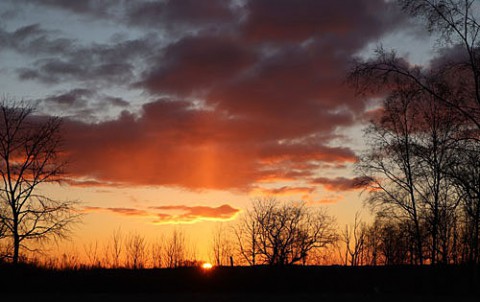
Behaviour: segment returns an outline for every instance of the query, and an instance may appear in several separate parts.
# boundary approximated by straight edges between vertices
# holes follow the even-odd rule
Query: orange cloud
[[[153,223],[160,224],[192,223],[209,220],[222,221],[233,219],[241,210],[232,207],[226,204],[217,207],[203,206],[196,206],[176,205],[151,207],[147,210],[130,208],[118,208],[110,207],[106,208],[100,207],[85,207],[83,210],[84,213],[100,212],[108,212],[124,216],[152,217]]]
[[[248,190],[258,182],[273,179],[303,180],[314,176],[319,163],[348,163],[356,160],[354,152],[348,148],[326,146],[314,139],[298,139],[294,137],[278,140],[285,135],[277,124],[265,125],[264,121],[255,119],[247,120],[221,115],[217,112],[200,108],[192,108],[189,102],[165,100],[160,100],[143,106],[143,114],[139,117],[125,111],[117,120],[95,124],[71,121],[66,121],[67,145],[68,154],[73,160],[69,172],[72,179],[80,179],[74,185],[152,185],[175,186],[197,189],[235,189]]]
[[[209,220],[215,220],[220,221],[229,220],[233,218],[241,211],[225,204],[217,207],[201,206],[187,206],[183,205],[177,206],[163,206],[151,207],[151,209],[162,211],[169,213],[169,214],[162,213],[155,222],[159,224],[176,223],[192,223],[200,221]]]

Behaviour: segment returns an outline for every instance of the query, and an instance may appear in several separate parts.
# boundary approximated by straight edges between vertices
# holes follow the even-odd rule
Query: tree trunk
[[[415,219],[416,237],[416,245],[418,261],[418,264],[423,265],[423,256],[422,245],[422,241],[419,223],[417,218],[415,214]],[[415,212],[416,214],[416,211]]]
[[[474,220],[474,230],[473,247],[474,253],[473,261],[471,261],[475,264],[478,264],[479,260],[479,241],[480,225],[479,227],[480,221],[480,200],[477,199],[477,203],[476,208]]]
[[[437,260],[437,255],[438,235],[438,226],[439,222],[438,213],[438,203],[439,202],[435,201],[433,217],[432,230],[432,236],[431,257],[431,265],[432,265],[436,264]]]
[[[20,238],[18,232],[18,224],[17,219],[14,219],[14,234],[13,232],[14,246],[13,260],[13,264],[17,265],[19,261],[20,240]]]

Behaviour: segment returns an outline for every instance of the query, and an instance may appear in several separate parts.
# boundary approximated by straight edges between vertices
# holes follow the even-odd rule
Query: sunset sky
[[[36,103],[40,113],[64,116],[65,148],[71,159],[68,184],[41,188],[55,198],[78,200],[84,213],[83,222],[76,227],[70,244],[82,250],[81,245],[94,240],[105,240],[117,228],[155,238],[177,227],[183,227],[203,258],[208,254],[212,227],[220,222],[233,220],[256,196],[273,195],[282,200],[304,200],[313,206],[324,205],[337,217],[339,226],[351,222],[355,212],[362,207],[360,192],[352,187],[355,180],[353,164],[363,147],[362,127],[376,102],[359,98],[345,82],[346,73],[355,56],[372,56],[375,47],[381,44],[387,49],[394,48],[414,64],[426,64],[430,56],[431,39],[421,26],[406,18],[391,1],[375,0],[204,0],[137,1],[51,0],[1,0],[0,5],[0,95]]]

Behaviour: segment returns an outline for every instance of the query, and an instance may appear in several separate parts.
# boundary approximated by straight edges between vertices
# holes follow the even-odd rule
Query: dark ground
[[[285,293],[281,294],[267,293],[180,293],[171,294],[151,293],[144,294],[142,293],[132,294],[104,293],[93,294],[79,293],[41,293],[39,294],[1,295],[7,301],[28,301],[32,302],[41,301],[94,302],[152,302],[157,301],[188,302],[213,302],[217,301],[234,302],[265,302],[269,301],[282,302],[301,302],[314,301],[329,302],[333,301],[338,302],[368,302],[372,301],[403,302],[478,302],[478,297],[469,296],[417,295],[383,294],[377,295],[345,294],[328,294],[306,293]]]
[[[27,267],[14,268],[9,266],[0,266],[0,300],[11,301],[79,301],[93,302],[98,301],[269,301],[402,301],[480,301],[480,283],[471,266],[426,266],[352,267],[330,266],[316,267],[308,266],[278,267],[217,267],[210,271],[204,271],[198,268],[162,269],[129,270],[125,269],[93,269],[56,271]]]

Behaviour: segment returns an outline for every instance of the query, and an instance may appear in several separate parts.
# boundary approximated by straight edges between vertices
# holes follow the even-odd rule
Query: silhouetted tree
[[[248,226],[256,225],[255,228],[248,228],[251,232],[242,237],[238,237],[239,241],[239,245],[244,246],[246,241],[251,242],[251,246],[255,246],[256,253],[259,257],[262,263],[273,265],[287,265],[296,263],[301,261],[305,262],[311,250],[316,249],[323,248],[334,243],[338,238],[336,231],[333,217],[329,216],[325,211],[318,209],[315,210],[306,206],[304,202],[290,203],[282,203],[272,198],[256,199],[252,204],[252,207],[245,217],[244,224],[246,222]]]
[[[358,167],[362,174],[370,179],[370,192],[368,200],[375,210],[387,213],[401,221],[410,221],[416,246],[415,257],[421,265],[427,257],[431,264],[436,264],[440,252],[442,262],[449,262],[450,235],[457,219],[456,213],[461,197],[450,174],[459,156],[459,137],[465,129],[465,118],[449,106],[437,101],[411,85],[399,82],[383,103],[383,108],[367,129],[366,138],[369,148],[358,163]],[[424,254],[428,249],[428,255]]]
[[[62,237],[66,234],[71,223],[76,219],[77,215],[74,211],[74,203],[69,201],[59,201],[42,194],[37,188],[42,184],[60,181],[65,163],[59,156],[61,151],[62,137],[60,132],[61,120],[55,117],[48,118],[34,115],[34,108],[26,103],[10,103],[6,100],[0,103],[0,174],[1,178],[0,187],[0,222],[5,230],[5,236],[11,239],[13,252],[10,257],[14,263],[18,263],[21,248],[26,246],[26,241],[46,239],[52,236]]]
[[[139,269],[144,268],[146,264],[147,252],[147,243],[144,236],[134,233],[129,235],[125,241],[126,262],[128,267],[134,269]]]
[[[162,238],[158,239],[152,243],[150,244],[151,248],[152,267],[155,268],[159,268],[163,266],[165,258],[164,250],[165,248],[164,244],[163,235]]]
[[[233,254],[232,244],[230,240],[228,239],[228,235],[225,228],[222,224],[217,224],[214,228],[212,234],[212,250],[213,262],[216,266],[220,266],[229,265],[231,260],[230,260]]]
[[[375,266],[381,264],[381,260],[380,249],[381,239],[380,235],[381,225],[377,218],[371,225],[367,225],[365,235],[364,252],[365,264]]]
[[[84,252],[88,261],[88,266],[93,268],[96,267],[100,267],[101,265],[99,258],[99,252],[98,241],[96,240],[92,242],[83,245]]]
[[[170,268],[174,268],[182,266],[187,259],[186,252],[187,247],[185,234],[182,230],[174,229],[171,235],[167,240],[165,250],[166,267]]]
[[[120,263],[122,253],[122,249],[123,237],[120,227],[119,229],[114,230],[111,237],[112,241],[111,253],[112,261],[112,265],[115,269],[119,267],[121,262]]]
[[[255,212],[251,209],[247,209],[243,215],[239,219],[237,224],[233,228],[234,234],[235,234],[239,257],[246,261],[248,264],[253,266],[258,264],[257,261],[257,257],[260,253],[258,246],[257,237],[258,232],[259,234],[259,224],[256,218]]]
[[[410,230],[409,222],[388,221],[384,220],[382,224],[380,236],[381,239],[380,244],[380,248],[384,261],[384,265],[396,265],[409,263],[413,263],[412,254]]]
[[[460,151],[457,155],[457,159],[453,165],[449,169],[450,175],[458,189],[461,200],[461,206],[462,212],[460,215],[464,225],[457,228],[462,229],[462,238],[457,238],[463,243],[462,253],[464,261],[474,263],[479,263],[480,259],[479,251],[480,221],[480,144],[474,140],[467,140],[462,142]]]
[[[365,223],[361,221],[359,212],[356,212],[353,225],[346,225],[344,230],[340,236],[345,245],[345,255],[344,264],[354,266],[362,265],[364,260],[366,245],[367,228]]]
[[[419,115],[416,121],[417,127],[416,131],[413,135],[418,139],[414,149],[414,155],[417,159],[415,168],[417,175],[416,189],[423,212],[422,214],[425,220],[425,227],[429,241],[430,262],[434,264],[440,261],[447,263],[449,256],[449,234],[455,224],[456,212],[460,199],[449,172],[455,162],[460,151],[458,147],[458,137],[463,132],[464,121],[463,117],[450,107],[427,96],[414,102]]]
[[[419,264],[423,264],[423,248],[420,217],[420,207],[416,187],[418,175],[415,170],[418,158],[414,157],[416,141],[415,132],[417,111],[413,103],[418,94],[407,87],[401,88],[390,95],[383,103],[383,109],[379,117],[372,120],[366,131],[366,138],[369,148],[367,152],[361,156],[357,166],[358,170],[364,178],[371,180],[368,184],[370,192],[368,199],[369,204],[377,211],[389,212],[390,217],[395,217],[399,220],[409,219],[414,227],[413,237],[416,243],[416,258]]]

